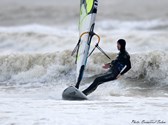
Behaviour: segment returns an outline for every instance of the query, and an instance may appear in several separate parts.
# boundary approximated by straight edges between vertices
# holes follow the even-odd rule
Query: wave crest
[[[19,54],[1,55],[0,58],[0,80],[1,84],[4,83],[8,83],[12,84],[16,83],[20,84],[20,83],[24,84],[29,83],[46,83],[57,82],[58,84],[62,84],[65,82],[71,84],[75,82],[75,63],[74,65],[75,57],[70,57],[71,51],[67,50],[66,51],[53,53],[48,53],[40,54],[36,53],[30,54]],[[133,79],[138,79],[136,80],[142,79],[150,81],[157,83],[167,83],[168,77],[168,66],[167,68],[168,60],[168,54],[167,52],[157,51],[151,51],[153,52],[143,53],[131,54],[132,69],[127,73],[124,75],[126,80],[130,78]],[[105,63],[109,62],[109,60],[104,56],[100,54],[102,53],[95,53],[89,58],[85,72],[85,76],[93,75],[98,74],[105,72],[105,71],[101,66]],[[116,53],[109,53],[109,57],[110,56],[114,59],[116,55]]]

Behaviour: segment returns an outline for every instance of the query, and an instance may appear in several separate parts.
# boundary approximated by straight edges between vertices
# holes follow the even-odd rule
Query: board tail
[[[85,95],[76,88],[72,86],[71,86],[67,88],[63,91],[62,96],[62,98],[65,100],[87,100],[87,99],[86,95]]]

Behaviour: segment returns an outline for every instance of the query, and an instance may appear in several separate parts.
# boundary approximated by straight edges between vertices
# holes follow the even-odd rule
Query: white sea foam
[[[63,52],[40,54],[36,53],[30,54],[13,54],[0,56],[1,71],[1,82],[5,82],[9,84],[17,84],[39,83],[43,83],[50,84],[48,83],[53,82],[57,81],[57,83],[61,83],[62,79],[70,81],[69,84],[73,84],[74,81],[75,83],[75,69],[74,58],[76,57],[71,57],[71,51],[63,51]],[[168,54],[167,52],[157,51],[151,51],[153,52],[135,54],[131,54],[132,69],[125,75],[126,79],[137,79],[137,82],[139,79],[144,80],[142,79],[158,84],[163,84],[167,85],[167,79],[168,73],[167,75],[168,70],[167,66],[168,60]],[[85,76],[88,77],[92,75],[99,74],[105,72],[101,67],[103,64],[109,61],[106,57],[99,52],[100,53],[94,54],[92,55],[88,61],[88,64],[86,69]],[[109,55],[113,59],[115,59],[116,54],[113,54],[109,53]]]
[[[98,28],[106,30],[112,30],[110,29],[117,30],[115,29],[120,30],[124,30],[128,31],[135,30],[146,30],[144,31],[153,30],[167,30],[168,28],[168,21],[166,20],[152,20],[148,21],[150,20],[142,21],[127,21],[111,20],[105,20],[107,21],[103,21],[99,22],[96,24]]]

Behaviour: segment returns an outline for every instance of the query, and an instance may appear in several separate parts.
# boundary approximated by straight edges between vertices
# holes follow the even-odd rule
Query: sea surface
[[[19,0],[1,0],[0,3],[0,125],[93,125],[137,125],[141,124],[146,125],[168,125],[168,32],[168,0],[136,0],[104,0],[99,2],[99,6],[95,28],[95,32],[101,36],[100,47],[114,60],[118,52],[116,45],[117,40],[122,38],[127,41],[127,50],[130,54],[131,58],[132,68],[128,73],[116,80],[100,85],[96,91],[88,96],[88,100],[84,101],[68,101],[62,100],[62,91],[70,85],[75,85],[76,73],[75,56],[71,56],[71,53],[77,43],[79,36],[78,30],[79,10],[79,1],[73,0],[67,0],[63,1],[55,0],[31,0],[27,1]],[[106,70],[102,69],[102,65],[111,61],[102,54],[99,50],[95,50],[88,60],[87,66],[85,71],[83,80],[80,87],[81,91],[91,84],[98,74],[106,72]],[[92,50],[97,41],[94,37],[90,48]]]

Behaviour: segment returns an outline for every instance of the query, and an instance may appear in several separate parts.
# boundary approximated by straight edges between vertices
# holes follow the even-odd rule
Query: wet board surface
[[[65,100],[87,100],[86,94],[85,96],[81,91],[80,91],[76,88],[72,86],[71,86],[67,88],[63,91],[62,96],[62,98]]]

